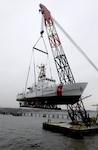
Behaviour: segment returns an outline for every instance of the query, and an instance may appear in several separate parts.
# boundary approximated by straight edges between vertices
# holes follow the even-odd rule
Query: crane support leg
[[[68,112],[69,116],[73,123],[74,120],[81,121],[84,123],[87,123],[88,119],[88,116],[82,101],[81,99],[80,101],[74,104],[68,104],[67,107]]]

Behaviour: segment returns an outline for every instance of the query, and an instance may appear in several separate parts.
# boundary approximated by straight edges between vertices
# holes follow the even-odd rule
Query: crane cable
[[[27,75],[27,79],[26,80],[24,93],[25,95],[27,86],[29,75],[30,69],[32,60],[33,50],[32,51],[30,61],[28,70]]]
[[[34,49],[40,51],[41,53],[41,50],[40,50],[36,48],[35,47],[40,40],[42,38],[46,51],[46,52],[42,51],[42,52],[45,52],[43,53],[47,54],[48,62],[49,60],[48,51],[46,46],[45,41],[43,37],[43,36],[44,31],[42,27],[41,30],[42,28],[41,33],[40,31],[41,36],[39,37],[37,41],[34,45],[32,51],[29,65],[27,75],[25,86],[24,95],[25,95],[28,81],[30,71],[32,59],[33,56],[34,71],[35,85],[36,87],[36,77],[35,64],[34,51]],[[50,65],[50,64],[49,62],[49,66],[51,78],[52,78],[52,73]]]
[[[32,51],[29,65],[27,75],[25,86],[24,95],[25,95],[28,82],[30,70],[31,66],[32,58],[32,56],[34,61],[34,48],[37,43],[38,43],[41,38],[41,35],[33,47]],[[35,84],[36,86],[36,81],[35,68],[35,63],[33,61],[34,65],[34,72]]]
[[[97,67],[91,60],[84,52],[80,47],[78,44],[77,46],[77,44],[72,38],[61,26],[56,20],[52,17],[54,21],[57,25],[62,31],[66,36],[72,43],[79,51],[88,61],[98,73],[98,68]]]
[[[34,61],[34,47],[39,41],[41,37],[41,35],[33,47],[32,51],[29,65],[27,75],[25,86],[24,95],[25,95],[28,82],[30,70],[32,61],[32,57],[33,57],[33,61]],[[32,63],[34,63],[34,72],[35,84],[36,86],[36,81],[35,68],[35,62]]]

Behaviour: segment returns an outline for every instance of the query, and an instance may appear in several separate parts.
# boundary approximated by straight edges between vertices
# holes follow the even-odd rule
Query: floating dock
[[[43,123],[43,129],[45,129],[51,131],[61,133],[67,136],[74,138],[82,138],[87,135],[92,135],[98,133],[98,124],[94,124],[90,126],[88,126],[88,127],[83,124],[84,125],[71,125],[70,123],[62,122],[51,122],[51,121],[49,118],[48,121]]]

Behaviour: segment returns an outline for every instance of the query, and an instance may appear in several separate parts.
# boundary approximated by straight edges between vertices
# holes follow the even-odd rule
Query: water
[[[55,133],[48,131],[42,129],[42,123],[47,120],[47,118],[30,116],[25,116],[17,117],[9,115],[0,115],[0,150],[97,150],[98,148],[98,134],[97,134],[93,136],[87,136],[80,140],[78,139],[73,139],[69,137],[66,137],[66,136],[59,133]],[[52,120],[54,121],[53,118]]]

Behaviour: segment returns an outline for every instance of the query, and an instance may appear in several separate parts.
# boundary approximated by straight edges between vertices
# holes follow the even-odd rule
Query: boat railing
[[[25,98],[25,93],[18,93],[17,97],[18,96],[22,96],[20,97]]]
[[[23,93],[18,93],[18,95],[23,95]]]

